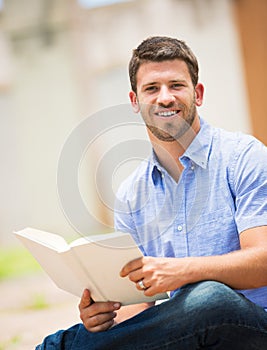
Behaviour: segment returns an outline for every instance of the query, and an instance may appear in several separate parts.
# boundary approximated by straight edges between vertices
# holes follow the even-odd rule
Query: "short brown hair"
[[[198,62],[195,56],[189,47],[185,43],[185,42],[177,39],[163,36],[154,36],[146,39],[135,49],[133,51],[132,57],[129,63],[129,75],[132,89],[136,94],[137,90],[137,83],[136,79],[137,73],[139,68],[142,63],[151,61],[154,62],[162,62],[162,61],[178,59],[182,60],[186,63],[194,86],[198,83],[198,74],[199,70],[198,66]]]

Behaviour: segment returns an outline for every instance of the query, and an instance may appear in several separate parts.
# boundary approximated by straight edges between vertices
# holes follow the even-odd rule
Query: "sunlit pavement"
[[[58,289],[48,277],[43,272],[39,274],[0,282],[0,323],[1,327],[0,342],[0,350],[29,350],[34,349],[37,344],[41,342],[46,335],[54,332],[59,329],[66,328],[76,323],[80,322],[79,317],[78,306],[79,298],[78,298]]]

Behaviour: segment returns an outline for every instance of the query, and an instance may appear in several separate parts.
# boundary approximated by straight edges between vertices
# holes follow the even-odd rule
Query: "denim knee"
[[[174,295],[174,299],[179,300],[179,305],[181,305],[186,318],[194,318],[197,323],[199,319],[208,319],[212,320],[214,318],[217,320],[224,315],[231,317],[233,311],[243,307],[243,303],[250,303],[241,295],[224,284],[216,281],[204,281],[198,283],[187,285],[183,287]]]

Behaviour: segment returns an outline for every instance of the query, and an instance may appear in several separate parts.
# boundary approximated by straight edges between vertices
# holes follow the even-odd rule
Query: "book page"
[[[96,301],[108,301],[106,300],[119,301],[124,305],[152,301],[159,299],[166,299],[168,294],[157,295],[151,298],[144,296],[143,291],[137,290],[135,284],[131,282],[128,278],[121,278],[119,274],[122,267],[128,262],[137,258],[142,257],[142,253],[136,245],[130,234],[117,232],[109,234],[90,236],[90,241],[86,238],[82,238],[75,241],[69,246],[63,238],[57,235],[29,228],[15,233],[15,234],[32,254],[39,263],[58,287],[80,297],[84,289],[87,288],[92,292],[92,298]]]
[[[58,287],[79,297],[81,296],[85,287],[89,288],[93,291],[97,298],[101,298],[102,295],[92,283],[88,277],[88,274],[80,264],[64,239],[58,235],[30,228],[29,228],[16,232],[15,234],[42,267],[45,271]]]
[[[22,230],[14,233],[20,240],[20,237],[24,237],[33,241],[41,244],[57,251],[64,251],[69,249],[69,245],[68,244],[62,236],[55,234],[35,229],[31,228],[26,228]]]
[[[91,242],[87,244],[78,245],[73,247],[72,248],[77,258],[89,273],[94,285],[95,285],[99,291],[100,289],[104,299],[98,300],[92,292],[92,298],[96,301],[105,301],[109,300],[114,301],[119,301],[123,305],[153,301],[159,299],[165,299],[168,297],[166,293],[152,297],[146,297],[142,291],[137,290],[135,284],[127,278],[122,278],[119,274],[121,269],[127,262],[143,256],[130,234],[118,233],[114,236],[108,236],[96,242]]]
[[[125,248],[129,245],[134,246],[135,248],[136,245],[134,241],[128,233],[121,232],[117,231],[118,232],[107,233],[95,235],[91,235],[82,237],[75,240],[69,244],[69,247],[73,247],[94,242],[96,243],[99,242],[99,244],[118,247]]]

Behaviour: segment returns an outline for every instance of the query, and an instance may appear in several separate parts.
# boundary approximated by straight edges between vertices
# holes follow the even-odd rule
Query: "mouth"
[[[170,118],[176,116],[180,113],[180,110],[172,110],[170,111],[161,111],[155,112],[155,115],[161,118]]]

